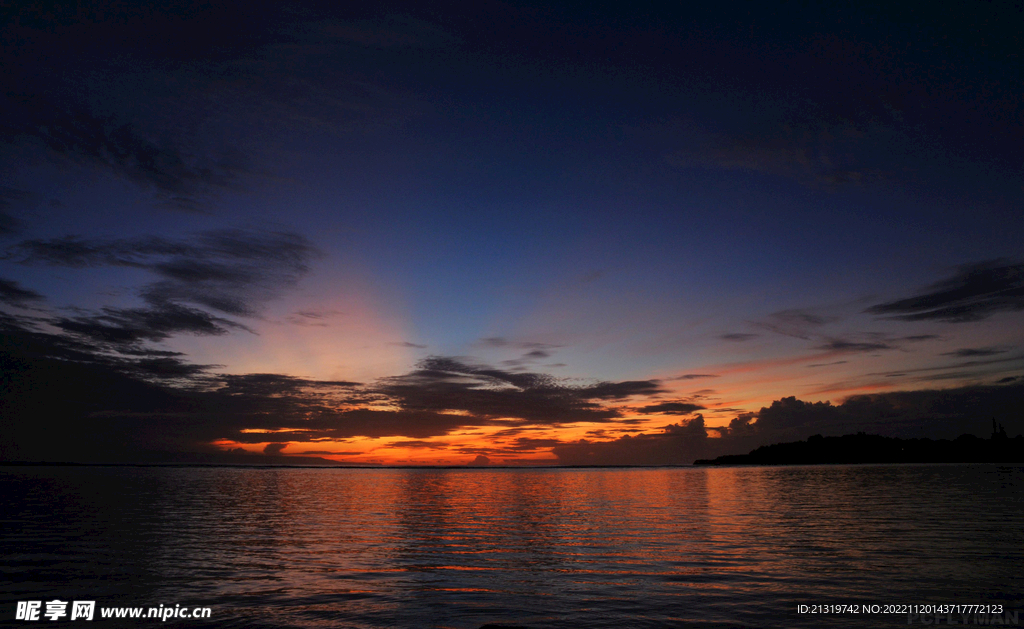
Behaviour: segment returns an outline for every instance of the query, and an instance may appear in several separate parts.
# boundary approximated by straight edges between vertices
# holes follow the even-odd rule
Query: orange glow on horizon
[[[638,395],[620,400],[600,402],[604,409],[617,412],[619,416],[603,422],[580,422],[566,425],[524,424],[520,418],[488,419],[481,425],[472,425],[476,420],[468,410],[452,409],[441,413],[467,419],[467,425],[444,434],[425,437],[386,436],[374,438],[358,436],[341,439],[316,438],[317,431],[298,425],[268,429],[246,429],[239,431],[249,438],[219,440],[212,445],[224,450],[240,449],[252,453],[268,452],[285,456],[320,457],[349,464],[386,465],[469,465],[482,455],[492,464],[534,465],[558,463],[552,448],[585,440],[593,444],[618,440],[622,437],[661,434],[666,426],[682,424],[701,414],[710,439],[721,438],[721,430],[740,414],[755,413],[782,398],[792,396],[807,402],[829,401],[838,405],[852,395],[906,388],[906,382],[895,378],[879,379],[878,361],[886,360],[890,369],[902,355],[884,356],[845,353],[837,351],[818,351],[768,359],[690,366],[683,373],[713,374],[697,380],[666,374],[653,377],[662,390],[652,395]],[[675,402],[694,403],[703,407],[690,414],[646,413],[642,407]],[[365,409],[400,411],[398,403],[385,400],[354,405],[339,401],[338,411]],[[280,449],[270,440],[251,443],[248,439],[288,432],[291,436],[308,431],[311,439],[286,441]],[[876,370],[871,379],[864,377],[873,361]]]

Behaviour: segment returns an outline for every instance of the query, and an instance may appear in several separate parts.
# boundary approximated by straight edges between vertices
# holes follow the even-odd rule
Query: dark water
[[[94,620],[98,626],[429,627],[477,628],[488,623],[534,627],[626,627],[699,626],[790,627],[906,626],[908,615],[798,615],[797,604],[996,603],[1024,612],[1024,466],[925,465],[707,469],[377,470],[299,469],[60,467],[0,468],[2,592],[1,624],[57,626],[49,621],[14,622],[16,600],[94,600],[101,606],[210,606],[212,621]]]

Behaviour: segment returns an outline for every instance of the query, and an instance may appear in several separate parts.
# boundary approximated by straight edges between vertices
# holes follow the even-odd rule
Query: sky
[[[1024,430],[1024,96],[1020,86],[1024,6],[1007,3],[712,3],[711,7],[497,2],[452,3],[166,2],[157,6],[112,2],[19,3],[3,8],[3,120],[0,124],[0,356],[3,374],[1,459],[12,461],[260,461],[366,464],[675,464],[782,440],[860,431],[904,437],[988,436],[995,417],[1014,435]]]

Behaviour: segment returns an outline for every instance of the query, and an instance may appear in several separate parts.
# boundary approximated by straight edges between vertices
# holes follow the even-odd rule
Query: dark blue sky
[[[1024,297],[1024,189],[1021,6],[981,2],[913,6],[720,3],[702,9],[605,5],[388,3],[355,8],[326,3],[162,3],[162,9],[110,2],[66,8],[41,3],[4,9],[0,288],[12,348],[34,333],[48,339],[32,360],[69,359],[54,348],[75,344],[77,362],[161,387],[231,388],[227,378],[251,374],[359,384],[358,395],[332,393],[321,451],[364,451],[359,460],[457,461],[469,456],[545,458],[555,443],[657,432],[680,420],[721,427],[782,397],[838,403],[852,395],[1012,385],[1021,377]],[[421,407],[389,386],[410,378],[424,387],[463,387],[461,399],[508,390],[531,393],[515,374],[530,374],[573,393],[593,417],[554,418],[563,411],[436,401]],[[274,441],[297,453],[303,440],[284,416],[272,426],[236,422],[191,430],[168,449],[210,444],[259,449]],[[441,414],[424,430],[422,416],[396,416],[394,428],[379,434],[347,428],[345,411]],[[595,383],[653,382],[626,395],[581,397]],[[496,434],[510,427],[545,444],[517,450]],[[688,414],[638,410],[664,403],[688,405]],[[435,439],[403,447],[386,445],[413,436]],[[287,435],[257,442],[240,434]]]

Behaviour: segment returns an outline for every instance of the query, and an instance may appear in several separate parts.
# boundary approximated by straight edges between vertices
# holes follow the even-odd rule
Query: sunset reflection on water
[[[465,469],[9,468],[0,472],[0,482],[15,508],[6,516],[3,547],[6,602],[36,598],[96,598],[100,605],[209,604],[217,626],[478,627],[490,622],[539,627],[649,626],[730,623],[751,626],[821,626],[822,619],[796,615],[797,603],[996,602],[1019,608],[1024,585],[1018,569],[1024,549],[1024,468],[975,465],[752,468],[540,469]],[[907,617],[836,617],[826,619],[829,626],[893,626],[906,623]]]

